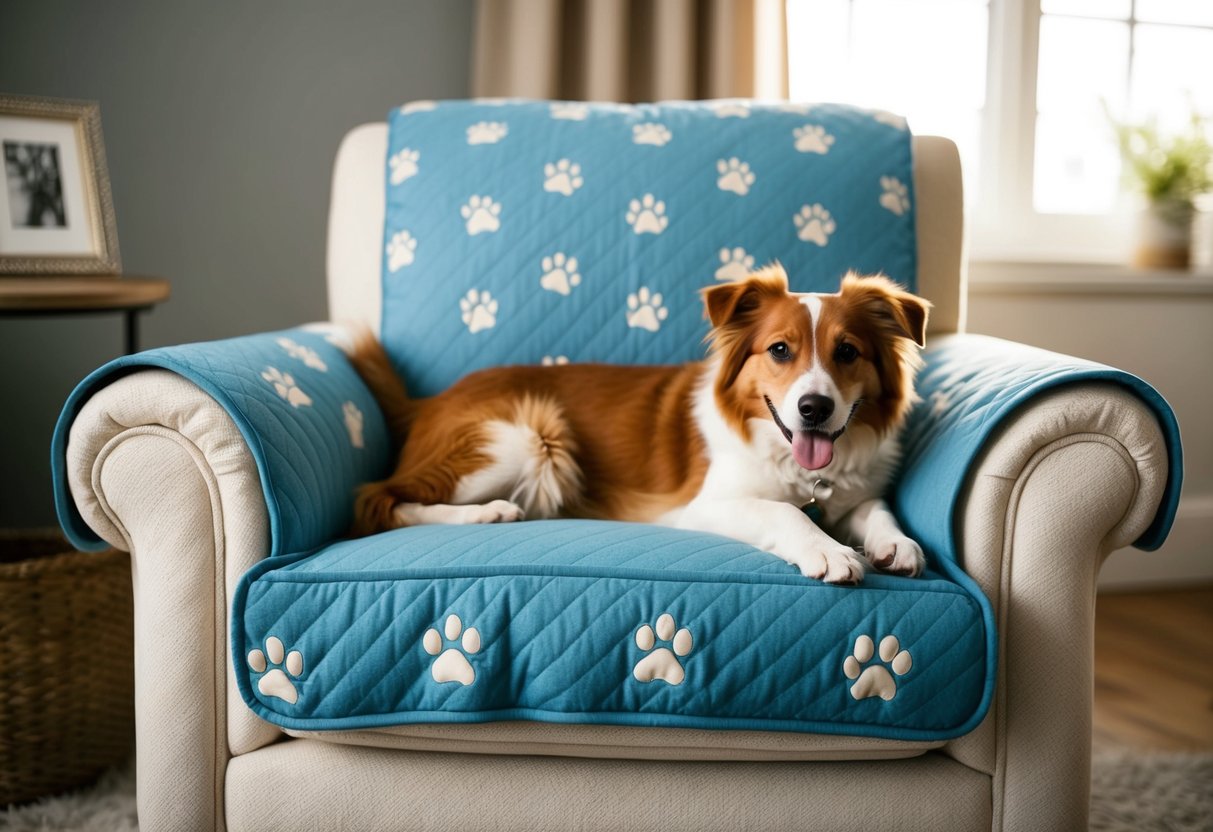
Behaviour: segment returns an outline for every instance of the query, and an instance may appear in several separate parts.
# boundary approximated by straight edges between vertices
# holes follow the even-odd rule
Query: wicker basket
[[[133,744],[133,609],[129,555],[112,549],[101,553],[72,552],[61,536],[48,532],[0,532],[0,807],[85,784],[130,754]]]

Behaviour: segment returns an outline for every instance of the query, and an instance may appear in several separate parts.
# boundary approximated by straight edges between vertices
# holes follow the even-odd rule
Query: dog
[[[500,367],[473,372],[434,398],[411,399],[378,342],[365,326],[356,338],[350,359],[382,407],[401,453],[394,474],[358,490],[352,534],[360,536],[403,526],[510,522],[530,518],[574,517],[655,523],[728,536],[767,551],[795,566],[804,576],[836,584],[857,584],[868,568],[914,577],[926,566],[922,548],[904,534],[881,497],[900,459],[899,431],[915,398],[913,387],[930,304],[882,276],[847,275],[835,294],[792,293],[784,269],[776,263],[736,282],[711,286],[701,292],[710,328],[707,360],[678,366],[557,365]],[[801,509],[815,505],[821,527]],[[862,556],[842,540],[862,545]]]

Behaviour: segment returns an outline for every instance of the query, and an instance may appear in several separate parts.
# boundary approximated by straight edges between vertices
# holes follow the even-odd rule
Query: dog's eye
[[[787,361],[791,358],[791,353],[786,343],[782,342],[777,342],[768,348],[768,352],[775,360],[780,362]]]
[[[859,356],[858,350],[850,343],[843,342],[837,346],[834,355],[834,359],[837,363],[844,364],[848,364],[854,362]]]

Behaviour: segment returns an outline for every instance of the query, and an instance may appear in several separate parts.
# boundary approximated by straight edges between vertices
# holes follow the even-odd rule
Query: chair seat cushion
[[[242,578],[233,600],[232,641],[238,686],[246,702],[262,719],[296,730],[350,730],[417,723],[465,723],[511,720],[719,729],[801,731],[929,741],[960,735],[978,724],[991,698],[995,650],[990,606],[972,582],[948,562],[917,580],[870,574],[861,587],[837,587],[806,579],[774,556],[728,538],[641,524],[561,520],[496,525],[415,527],[335,544],[310,553],[266,559]]]

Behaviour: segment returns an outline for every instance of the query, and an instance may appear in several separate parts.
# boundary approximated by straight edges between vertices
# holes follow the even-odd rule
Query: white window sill
[[[970,293],[982,295],[1067,294],[1170,295],[1213,295],[1213,266],[1199,266],[1187,271],[1171,270],[1147,270],[1112,264],[1095,264],[991,261],[970,261],[968,287]]]

